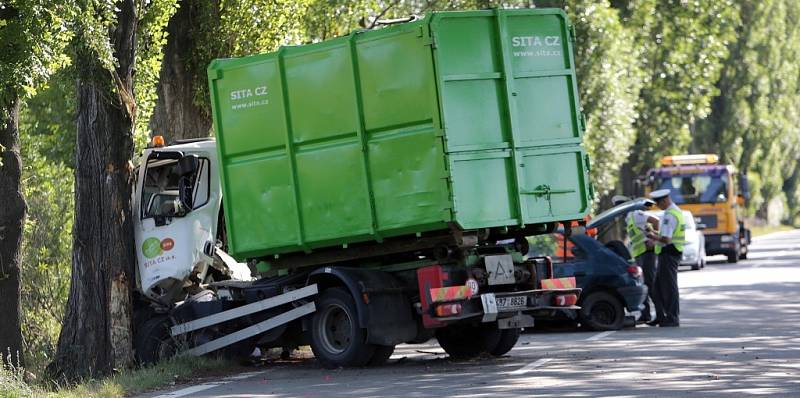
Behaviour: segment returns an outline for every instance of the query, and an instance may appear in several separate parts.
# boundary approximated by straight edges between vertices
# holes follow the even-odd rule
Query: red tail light
[[[554,306],[571,306],[577,303],[578,296],[574,294],[570,294],[566,295],[559,295],[554,297]]]
[[[642,271],[641,267],[635,265],[631,265],[627,267],[627,272],[636,278],[642,276]]]
[[[461,313],[462,309],[462,305],[457,303],[452,304],[444,304],[437,306],[435,312],[436,312],[436,316],[441,317],[445,317],[457,315]]]

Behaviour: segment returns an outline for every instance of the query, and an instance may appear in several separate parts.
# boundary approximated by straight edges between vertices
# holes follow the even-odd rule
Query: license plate
[[[527,307],[527,296],[506,296],[504,297],[496,297],[496,302],[498,311],[501,311],[511,309],[518,309]]]

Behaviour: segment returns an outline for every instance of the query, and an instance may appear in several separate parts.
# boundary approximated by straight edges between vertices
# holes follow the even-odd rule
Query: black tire
[[[691,268],[693,270],[699,270],[703,267],[701,267],[701,262],[699,259],[697,263],[692,265]]]
[[[476,326],[468,325],[454,325],[446,327],[437,330],[436,335],[439,344],[449,356],[455,359],[466,359],[473,358],[485,353],[491,353],[497,346],[501,338],[501,331],[494,325],[480,325]]]
[[[147,320],[138,327],[134,343],[135,353],[135,357],[138,363],[142,365],[150,365],[173,356],[177,353],[177,345],[170,334],[170,328],[171,324],[168,317],[164,316],[157,316]]]
[[[626,260],[631,260],[632,258],[630,252],[623,242],[618,240],[608,241],[605,246],[610,250],[621,257]]]
[[[521,328],[516,328],[512,329],[505,329],[501,330],[501,335],[499,341],[494,349],[490,350],[490,354],[494,356],[500,356],[504,355],[510,351],[516,344],[520,336],[521,332]]]
[[[591,330],[601,331],[620,330],[624,325],[624,320],[625,316],[623,304],[618,298],[610,293],[603,291],[591,293],[581,303],[581,310],[579,310],[579,320],[583,328]]]
[[[344,288],[327,288],[317,299],[317,309],[312,319],[311,342],[312,351],[319,362],[326,368],[349,367],[357,367],[366,365],[372,357],[375,351],[375,346],[366,342],[367,332],[358,325],[357,307],[353,298]]]
[[[395,350],[395,346],[391,346],[375,345],[375,350],[373,355],[371,359],[369,360],[368,365],[373,366],[377,366],[385,364],[391,356]]]
[[[727,255],[727,262],[730,263],[738,263],[739,259],[739,256],[738,249],[734,249],[734,250],[728,252]]]

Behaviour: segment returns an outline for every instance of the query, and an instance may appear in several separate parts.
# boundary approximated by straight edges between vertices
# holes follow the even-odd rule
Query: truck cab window
[[[181,176],[177,159],[168,159],[149,161],[144,178],[142,193],[142,218],[159,217],[181,217],[193,209],[203,206],[208,202],[209,192],[209,174],[208,159],[202,158],[198,170],[193,175]],[[189,209],[180,199],[181,178],[185,186],[191,187],[191,195],[193,199],[193,206]]]

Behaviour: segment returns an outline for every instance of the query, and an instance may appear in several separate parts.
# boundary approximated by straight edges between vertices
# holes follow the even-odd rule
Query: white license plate
[[[527,307],[527,296],[506,296],[504,297],[496,297],[496,302],[498,310],[499,311],[511,309],[516,309],[523,308]]]

